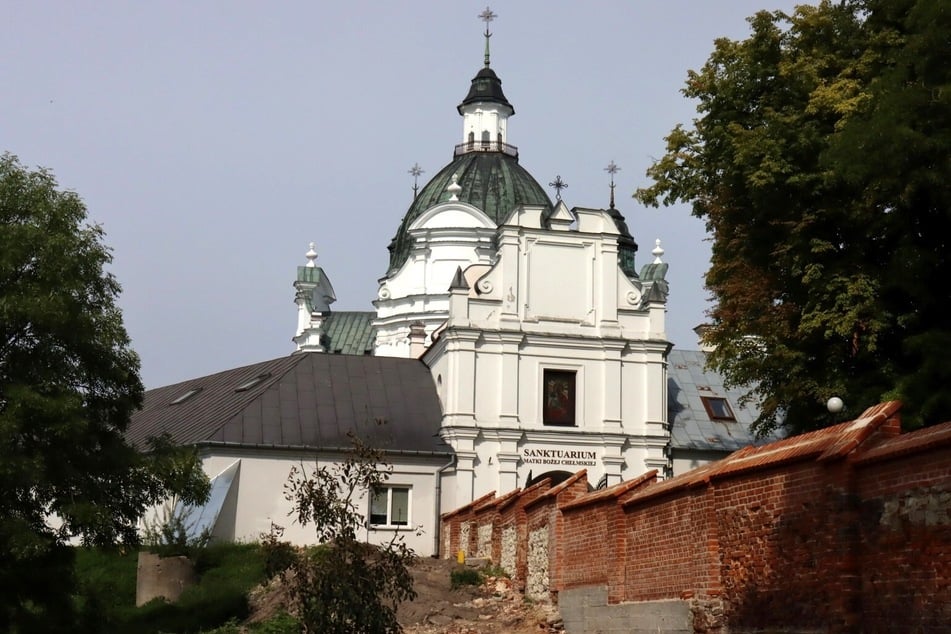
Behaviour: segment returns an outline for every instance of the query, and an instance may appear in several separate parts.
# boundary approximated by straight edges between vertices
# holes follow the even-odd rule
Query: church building
[[[386,451],[393,470],[386,487],[366,494],[367,540],[381,543],[400,530],[419,555],[437,554],[439,515],[492,492],[507,492],[548,477],[557,482],[584,468],[597,486],[609,486],[656,468],[665,477],[718,458],[755,441],[749,426],[756,414],[703,365],[703,352],[673,350],[666,333],[667,269],[659,239],[643,260],[632,232],[614,203],[613,180],[609,208],[566,207],[556,178],[554,200],[521,163],[507,124],[515,112],[490,61],[488,27],[483,60],[457,110],[463,124],[449,163],[419,189],[389,245],[389,266],[381,278],[372,311],[333,312],[334,289],[312,245],[294,283],[297,320],[293,354],[148,391],[143,409],[135,415],[128,436],[137,443],[160,432],[199,448],[213,487],[212,498],[192,519],[222,539],[254,539],[278,523],[292,541],[307,542],[314,531],[293,524],[283,486],[292,465],[339,462],[353,434]]]

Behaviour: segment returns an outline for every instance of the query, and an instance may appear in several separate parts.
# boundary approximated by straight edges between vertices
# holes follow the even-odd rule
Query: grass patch
[[[78,549],[76,570],[79,583],[79,594],[76,599],[83,623],[94,629],[77,628],[77,632],[105,632],[145,634],[171,633],[188,634],[224,628],[247,617],[249,610],[247,599],[248,591],[265,580],[265,558],[258,544],[216,544],[197,551],[195,565],[199,583],[185,590],[176,605],[159,600],[153,601],[139,608],[135,607],[137,553],[124,553],[118,550]],[[278,629],[274,634],[287,631]]]
[[[202,634],[299,634],[301,633],[301,626],[298,620],[285,613],[276,616],[264,622],[255,624],[244,628],[235,620],[230,621],[222,626],[214,629],[202,632]]]
[[[453,569],[450,573],[450,585],[451,589],[455,589],[466,586],[476,586],[481,585],[483,578],[482,573],[477,569],[464,566],[460,566]]]
[[[487,563],[481,570],[484,577],[510,578],[510,574],[499,564]]]

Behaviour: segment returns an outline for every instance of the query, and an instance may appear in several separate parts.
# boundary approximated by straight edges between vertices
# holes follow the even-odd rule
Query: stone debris
[[[527,601],[507,577],[487,577],[478,590],[478,595],[466,601],[452,604],[452,610],[442,610],[428,615],[421,623],[406,625],[405,634],[552,634],[564,632],[563,621],[554,606]]]
[[[450,589],[450,573],[457,564],[453,561],[421,557],[411,569],[418,597],[414,600],[400,605],[398,616],[406,634],[556,634],[565,631],[557,608],[546,603],[527,600],[507,576],[487,576],[480,586],[467,586],[455,589]],[[289,608],[285,582],[278,576],[269,583],[253,591],[250,597],[252,613],[246,624],[264,621]]]

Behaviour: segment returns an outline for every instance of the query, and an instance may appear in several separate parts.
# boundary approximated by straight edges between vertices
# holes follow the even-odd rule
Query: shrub
[[[483,574],[477,569],[464,566],[460,566],[453,569],[450,574],[450,585],[451,589],[457,589],[466,586],[479,586],[483,581]]]
[[[285,496],[293,505],[297,521],[302,525],[313,524],[318,542],[325,546],[299,553],[285,578],[290,581],[290,593],[305,632],[393,634],[402,631],[395,614],[399,602],[415,598],[413,579],[408,567],[415,559],[415,554],[405,543],[400,532],[394,532],[392,540],[381,546],[370,546],[357,539],[357,529],[365,524],[358,503],[366,494],[386,481],[392,469],[385,461],[383,452],[369,448],[352,434],[353,451],[342,463],[330,466],[318,465],[312,470],[294,468],[285,487]]]
[[[142,542],[150,551],[163,557],[178,556],[192,557],[194,553],[208,545],[212,536],[207,529],[197,531],[197,518],[193,518],[195,508],[182,503],[177,497],[172,497],[155,510],[153,514],[145,517]]]
[[[263,533],[260,538],[260,543],[265,560],[265,572],[268,580],[284,572],[293,564],[297,556],[297,549],[290,543],[282,540],[284,529],[272,522],[268,533]]]

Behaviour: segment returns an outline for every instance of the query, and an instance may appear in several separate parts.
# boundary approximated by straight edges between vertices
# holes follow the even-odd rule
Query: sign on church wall
[[[597,466],[597,451],[593,449],[582,449],[576,448],[572,449],[561,447],[537,447],[527,446],[521,450],[521,459],[524,464],[559,465],[575,467]]]

